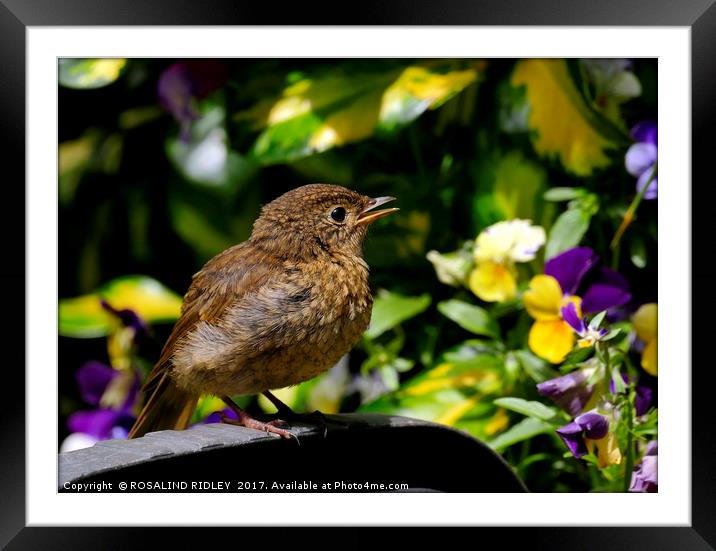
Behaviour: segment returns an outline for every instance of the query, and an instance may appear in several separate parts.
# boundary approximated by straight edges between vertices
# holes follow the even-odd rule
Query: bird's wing
[[[161,352],[160,358],[145,383],[143,390],[146,396],[150,396],[163,377],[167,375],[177,344],[194,329],[198,322],[205,321],[210,324],[217,323],[228,307],[266,283],[282,266],[282,261],[248,242],[244,242],[228,249],[211,259],[199,272],[194,275],[190,286],[184,297],[181,314]]]

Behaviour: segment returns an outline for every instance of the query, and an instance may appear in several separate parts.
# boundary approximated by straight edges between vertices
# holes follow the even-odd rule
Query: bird
[[[330,368],[355,345],[369,325],[373,301],[369,283],[369,267],[363,257],[363,244],[368,228],[373,222],[399,210],[395,208],[374,209],[396,199],[391,196],[371,198],[341,186],[321,183],[306,185],[290,190],[262,207],[249,239],[227,249],[210,259],[193,277],[183,300],[180,315],[142,389],[145,402],[129,434],[131,439],[159,430],[187,428],[199,398],[205,395],[218,395],[236,414],[239,419],[224,421],[288,438],[293,436],[282,419],[265,422],[257,419],[234,403],[230,396],[263,394],[276,405],[280,413],[293,413],[270,392],[312,379]]]

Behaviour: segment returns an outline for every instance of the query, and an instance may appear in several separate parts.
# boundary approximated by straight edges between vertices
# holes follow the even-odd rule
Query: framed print
[[[6,229],[8,312],[25,310],[24,374],[8,368],[2,482],[4,500],[0,540],[7,547],[134,545],[139,526],[488,526],[507,542],[525,541],[546,548],[714,548],[716,537],[709,399],[711,371],[691,350],[706,350],[710,297],[704,268],[693,277],[693,262],[712,251],[706,165],[712,138],[715,9],[708,1],[600,4],[547,1],[526,8],[518,3],[364,4],[352,21],[331,7],[280,11],[219,1],[213,7],[155,2],[136,8],[3,0],[0,13],[3,66],[3,148],[9,169]]]

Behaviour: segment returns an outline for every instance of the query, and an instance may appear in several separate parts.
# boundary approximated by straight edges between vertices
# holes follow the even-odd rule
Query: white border
[[[439,27],[433,28],[381,27],[315,28],[187,27],[28,27],[27,32],[27,199],[28,273],[27,360],[27,521],[29,525],[157,524],[162,525],[309,524],[594,525],[690,525],[691,452],[690,385],[691,381],[690,326],[690,28]],[[660,182],[659,281],[660,333],[660,376],[659,494],[624,494],[315,494],[250,495],[219,494],[60,494],[56,492],[57,443],[46,412],[57,411],[57,352],[50,344],[56,340],[57,199],[56,152],[56,57],[75,57],[234,57],[435,57],[659,57],[659,70]],[[374,457],[366,461],[390,461],[390,457]],[[250,498],[251,507],[237,504]]]

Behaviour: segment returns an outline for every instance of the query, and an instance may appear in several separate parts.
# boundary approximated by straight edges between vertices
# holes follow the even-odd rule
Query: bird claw
[[[280,437],[288,439],[294,438],[299,443],[297,436],[285,429],[279,428],[279,425],[284,426],[288,426],[288,423],[280,419],[276,419],[268,422],[263,422],[253,418],[245,414],[239,419],[232,419],[222,412],[221,417],[222,423],[245,427],[250,429],[259,430],[268,433],[275,434]]]
[[[310,413],[297,413],[287,407],[286,410],[280,411],[277,413],[282,417],[294,421],[316,426],[318,428],[323,430],[323,438],[327,437],[329,425],[340,426],[348,426],[348,423],[341,421],[327,418],[325,414],[317,410]]]

